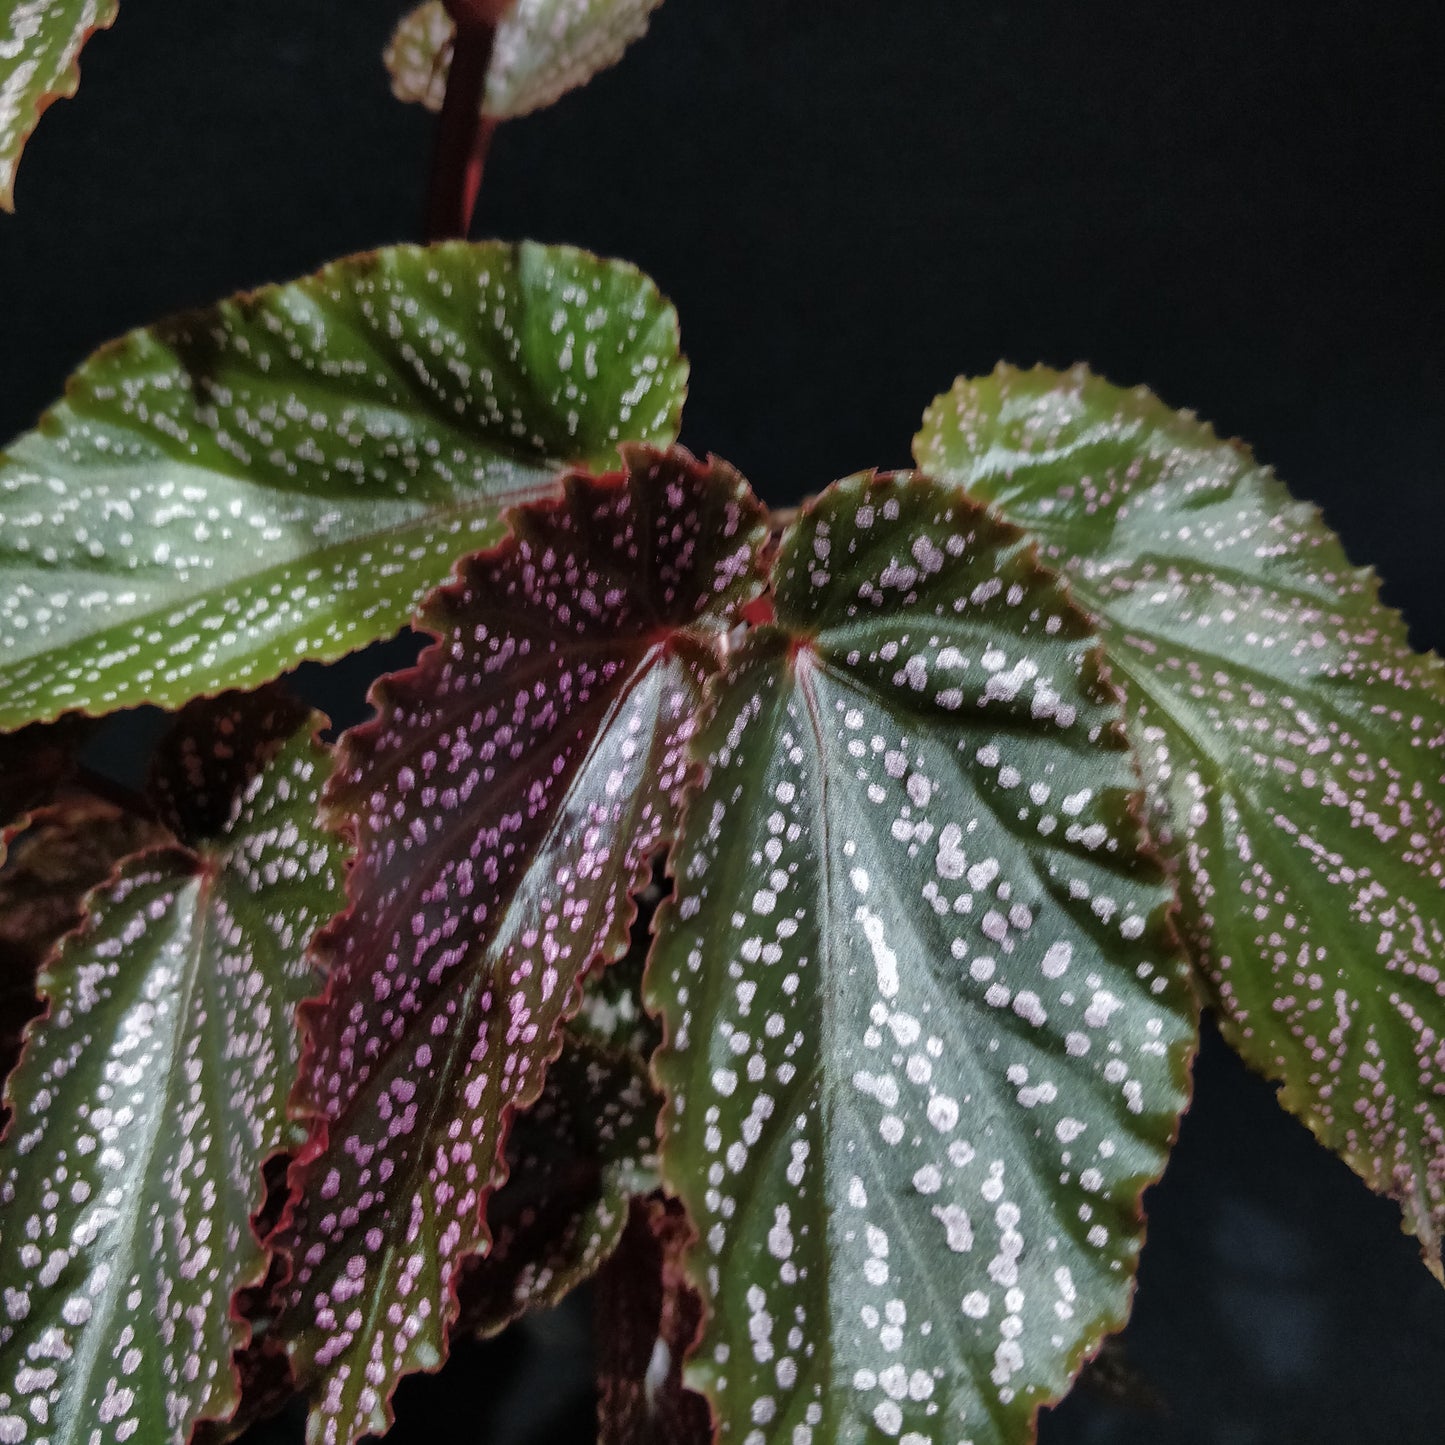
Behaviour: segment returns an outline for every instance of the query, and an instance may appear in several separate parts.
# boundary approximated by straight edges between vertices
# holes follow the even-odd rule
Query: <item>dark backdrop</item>
[[[1421,647],[1445,645],[1440,549],[1445,363],[1445,8],[1432,0],[1137,0],[930,0],[666,0],[648,39],[584,91],[498,135],[476,233],[571,241],[637,261],[677,301],[694,372],[684,440],[734,460],[772,502],[786,502],[867,464],[904,464],[922,406],[958,373],[988,370],[996,360],[1090,363],[1120,383],[1142,382],[1252,442],[1302,496],[1318,501],[1356,559],[1377,564]],[[17,219],[0,218],[0,436],[27,428],[84,354],[117,331],[249,285],[296,276],[339,254],[417,235],[432,122],[391,100],[377,55],[402,5],[270,0],[123,0],[120,24],[86,50],[81,96],[47,115],[20,171]],[[1126,1358],[1159,1401],[1152,1414],[1083,1388],[1043,1426],[1048,1445],[1361,1445],[1445,1440],[1445,1293],[1421,1268],[1392,1206],[1367,1194],[1208,1033],[1197,1071],[1198,1095],[1152,1215]],[[590,1438],[583,1304],[536,1320],[519,1338],[463,1350],[441,1377],[403,1386],[395,1442],[427,1441],[437,1428],[478,1445],[561,1445]],[[371,658],[305,683],[342,721],[358,716]],[[264,1433],[268,1442],[299,1439],[294,1420]]]

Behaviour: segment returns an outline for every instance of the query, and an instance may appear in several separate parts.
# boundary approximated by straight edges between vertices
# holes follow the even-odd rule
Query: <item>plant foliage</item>
[[[669,1039],[656,1067],[665,1092],[664,1179],[685,1203],[700,1237],[688,1259],[710,1317],[688,1380],[711,1395],[726,1437],[782,1438],[801,1424],[817,1444],[864,1439],[871,1429],[909,1441],[1022,1439],[1038,1405],[1062,1393],[1081,1356],[1123,1317],[1140,1236],[1139,1191],[1160,1172],[1184,1100],[1193,1013],[1165,918],[1169,898],[1131,812],[1135,782],[1113,700],[1097,674],[1097,640],[1019,534],[945,487],[920,479],[863,476],[829,489],[785,535],[773,570],[777,624],[756,630],[731,665],[700,747],[708,766],[672,864],[677,878],[649,975],[649,999],[666,1017]]]
[[[1283,1099],[1375,1187],[1396,1197],[1438,1273],[1445,1161],[1441,889],[1445,683],[1312,511],[1192,417],[1088,375],[1000,370],[936,401],[915,446],[922,474],[858,474],[785,519],[771,517],[728,464],[675,447],[685,376],[672,309],[635,269],[557,247],[455,244],[383,251],[133,334],[85,363],[62,403],[0,459],[0,727],[0,879],[0,1051],[25,1034],[0,1167],[0,1443],[221,1442],[301,1390],[315,1445],[347,1445],[387,1426],[399,1377],[439,1367],[455,1334],[486,1335],[596,1277],[603,1445],[1019,1444],[1128,1307],[1147,1186],[1162,1172],[1188,1092],[1196,978],[1242,1054],[1284,1084]],[[415,666],[375,684],[372,718],[325,748],[316,717],[265,682],[305,658],[333,658],[412,623],[433,639]],[[183,705],[137,797],[81,767],[95,712],[147,701]],[[565,29],[650,9],[582,5],[557,14]]]
[[[662,0],[515,0],[497,27],[483,105],[484,114],[499,120],[519,117],[545,107],[618,61],[628,46],[645,34],[651,13]],[[402,19],[384,54],[394,93],[401,101],[421,103],[434,112],[442,108],[450,68],[455,28],[443,0],[426,0]]]
[[[1440,1276],[1445,1189],[1445,664],[1411,650],[1400,618],[1380,603],[1375,575],[1353,567],[1315,508],[1299,503],[1244,449],[1143,391],[1122,391],[1080,369],[1067,374],[999,368],[990,378],[960,382],[931,408],[917,442],[918,458],[1039,537],[1044,554],[1099,623],[1112,673],[1125,691],[1134,743],[1149,787],[1152,826],[1180,867],[1183,928],[1226,1035],[1249,1062],[1283,1085],[1279,1098],[1374,1188],[1397,1199],[1431,1269]]]
[[[79,709],[104,711],[145,701],[171,705],[231,686],[257,686],[307,658],[331,659],[405,627],[422,595],[445,580],[457,555],[498,540],[505,506],[550,493],[569,466],[606,469],[620,440],[672,440],[685,384],[674,311],[635,269],[568,249],[495,244],[394,248],[337,262],[311,278],[247,295],[138,331],[96,353],[72,379],[65,399],[0,458],[0,727]]]
[[[184,734],[207,743],[191,762],[245,755],[247,779],[212,827],[137,854],[89,898],[87,920],[48,963],[39,978],[48,1013],[34,1025],[7,1098],[14,1110],[0,1182],[0,1266],[5,1284],[0,1324],[0,1437],[70,1442],[183,1439],[197,1419],[230,1414],[238,1398],[231,1357],[246,1333],[228,1308],[234,1291],[265,1276],[268,1259],[249,1222],[264,1200],[261,1165],[291,1140],[283,1106],[297,1058],[293,1008],[316,987],[306,948],[311,931],[338,906],[339,878],[335,845],[315,820],[317,790],[328,763],[312,736],[318,718],[266,699],[199,704]]]
[[[27,0],[7,5],[0,13],[0,209],[13,213],[15,174],[25,145],[44,111],[57,99],[75,95],[79,82],[79,52],[94,31],[111,26],[118,11],[118,0]]]
[[[761,510],[737,475],[721,464],[698,465],[687,454],[628,450],[626,473],[569,481],[564,498],[514,515],[510,540],[466,563],[457,582],[429,599],[419,623],[439,639],[414,670],[378,685],[374,721],[348,734],[325,802],[329,818],[356,831],[357,855],[348,883],[351,907],[328,933],[329,988],[307,1015],[309,1038],[296,1102],[313,1121],[311,1139],[296,1171],[288,1339],[298,1376],[325,1379],[316,1396],[315,1437],[350,1439],[388,1424],[390,1387],[404,1370],[435,1367],[444,1355],[459,1265],[488,1242],[482,1219],[488,1197],[507,1175],[502,1148],[513,1111],[536,1100],[589,966],[625,952],[635,892],[649,879],[651,854],[670,836],[687,776],[686,747],[699,695],[739,610],[756,593],[755,557],[766,536]],[[410,1310],[377,1308],[376,1302],[417,1298]]]

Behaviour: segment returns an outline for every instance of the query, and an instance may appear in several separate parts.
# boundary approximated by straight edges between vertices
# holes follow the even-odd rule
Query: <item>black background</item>
[[[986,371],[997,360],[1090,363],[1118,382],[1142,382],[1247,440],[1340,531],[1353,558],[1376,564],[1420,647],[1445,646],[1441,469],[1445,448],[1445,6],[1372,0],[1216,0],[1212,3],[666,0],[647,39],[584,91],[498,134],[475,233],[573,242],[638,262],[678,304],[694,375],[683,440],[737,463],[770,502],[788,502],[864,465],[903,465],[923,405],[958,373]],[[418,238],[432,120],[391,100],[378,54],[402,4],[123,0],[120,23],[86,49],[81,97],[48,113],[20,168],[17,218],[0,218],[0,436],[26,429],[90,348],[130,326],[381,243]],[[1391,1205],[1369,1195],[1206,1033],[1196,1097],[1152,1215],[1127,1357],[1161,1402],[1151,1414],[1083,1388],[1043,1423],[1047,1445],[1438,1444],[1445,1436],[1445,1292],[1423,1271]],[[579,1302],[494,1345],[464,1348],[440,1378],[409,1381],[398,1395],[397,1445],[443,1430],[479,1445],[590,1440],[585,1310]],[[356,718],[375,654],[305,682],[342,722]],[[257,1433],[256,1442],[299,1439],[293,1420]]]

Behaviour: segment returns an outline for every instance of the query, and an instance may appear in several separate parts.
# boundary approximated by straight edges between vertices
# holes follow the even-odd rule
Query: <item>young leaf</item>
[[[0,735],[0,865],[4,864],[10,842],[28,826],[32,811],[50,802],[74,777],[77,771],[77,745],[86,720],[71,717],[59,725],[27,727],[18,732]]]
[[[755,630],[730,667],[697,748],[707,764],[672,860],[676,894],[663,908],[646,987],[668,1033],[654,1070],[664,1093],[663,1180],[684,1202],[700,1236],[688,1262],[710,1316],[687,1382],[711,1396],[724,1440],[907,1441],[1023,1442],[1039,1406],[1061,1394],[1087,1351],[1124,1318],[1141,1234],[1139,1194],[1160,1173],[1184,1100],[1194,1012],[1167,923],[1168,895],[1132,812],[1137,784],[1112,696],[1097,674],[1097,639],[1016,531],[949,489],[920,478],[858,477],[830,488],[784,536],[774,569],[777,622]]]
[[[657,1189],[656,1140],[658,1101],[643,1059],[610,1053],[568,1031],[560,1054],[548,1069],[540,1098],[514,1121],[507,1143],[507,1182],[491,1196],[487,1211],[490,1251],[464,1264],[458,1281],[459,1310],[456,1330],[491,1336],[529,1310],[551,1306],[596,1272],[617,1246],[627,1220],[629,1198]]]
[[[651,14],[662,0],[516,0],[497,28],[483,111],[496,119],[515,118],[549,105],[618,61],[628,46],[645,34]],[[455,28],[442,0],[427,0],[402,19],[383,56],[391,76],[393,93],[402,101],[419,103],[436,112],[443,107]]]
[[[153,819],[82,789],[71,789],[62,798],[36,810],[0,865],[0,1080],[8,1076],[19,1056],[24,1027],[42,1008],[34,986],[41,964],[62,936],[83,921],[83,897],[106,880],[123,857],[169,841],[167,830]],[[0,1107],[0,1131],[9,1114]]]
[[[568,481],[564,499],[514,513],[510,540],[465,564],[459,581],[429,599],[420,623],[440,639],[413,669],[377,685],[375,720],[347,734],[326,803],[328,818],[355,831],[358,848],[348,887],[351,907],[328,935],[329,990],[309,1014],[309,1039],[296,1103],[314,1119],[313,1138],[293,1176],[299,1197],[289,1247],[296,1271],[286,1328],[299,1378],[326,1377],[316,1393],[312,1439],[343,1443],[388,1424],[390,1392],[401,1373],[441,1363],[460,1262],[486,1245],[482,1211],[506,1173],[501,1149],[512,1113],[536,1099],[588,967],[625,949],[634,891],[647,880],[650,857],[670,835],[687,771],[686,747],[702,685],[714,669],[737,610],[757,592],[756,556],[767,536],[761,508],[731,468],[630,448],[626,475]]]
[[[75,95],[79,81],[78,55],[94,31],[111,26],[118,11],[117,0],[29,0],[5,6],[0,12],[0,209],[13,213],[15,173],[24,147],[44,111],[57,99]]]
[[[596,1292],[599,1445],[712,1445],[712,1422],[706,1400],[683,1386],[683,1363],[702,1323],[702,1300],[687,1281],[683,1259],[693,1231],[679,1203],[657,1197],[633,1200],[619,1248],[599,1274]]]
[[[503,507],[552,492],[566,467],[613,465],[619,440],[674,437],[685,383],[674,311],[638,271],[570,249],[494,244],[393,248],[335,263],[314,276],[163,322],[102,349],[72,378],[66,397],[0,461],[0,728],[74,709],[101,711],[147,701],[168,705],[235,685],[251,687],[308,658],[332,659],[405,626],[421,596],[447,578],[456,556],[499,539]]]
[[[294,1007],[316,984],[304,951],[311,929],[334,911],[340,886],[335,844],[313,821],[326,755],[313,739],[314,717],[273,755],[238,797],[229,823],[193,851],[172,845],[133,858],[89,900],[89,918],[40,975],[50,1012],[30,1026],[25,1053],[10,1086],[15,1115],[0,1161],[0,1259],[6,1286],[0,1318],[0,1438],[77,1445],[114,1441],[184,1441],[197,1418],[226,1415],[238,1400],[231,1353],[246,1337],[228,1308],[235,1288],[260,1281],[268,1264],[248,1219],[262,1199],[261,1164],[286,1141],[285,1090],[297,1062]]]
[[[1445,1217],[1445,770],[1445,671],[1439,659],[1412,653],[1399,617],[1380,603],[1375,576],[1353,568],[1315,509],[1299,503],[1239,445],[1221,441],[1191,414],[1171,411],[1145,390],[1119,390],[1080,368],[1066,374],[1000,368],[991,378],[960,382],[931,408],[915,447],[920,460],[1034,532],[1104,636],[1111,672],[1126,692],[1130,731],[1143,764],[1155,830],[1180,865],[1185,939],[1212,992],[1225,1034],[1250,1063],[1283,1085],[1279,1098],[1375,1189],[1396,1199],[1438,1277]]]

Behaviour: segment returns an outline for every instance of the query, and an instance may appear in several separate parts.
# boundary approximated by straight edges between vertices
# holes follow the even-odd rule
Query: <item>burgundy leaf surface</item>
[[[762,510],[739,477],[721,463],[698,464],[685,453],[627,450],[627,472],[597,480],[572,478],[559,501],[517,511],[510,541],[463,564],[459,580],[428,599],[420,623],[438,638],[415,669],[382,681],[372,694],[377,716],[345,737],[325,804],[330,823],[356,835],[349,908],[323,943],[331,973],[327,994],[308,1010],[309,1039],[295,1102],[312,1121],[312,1137],[293,1174],[297,1208],[285,1236],[295,1269],[283,1328],[299,1379],[313,1386],[312,1440],[344,1443],[388,1425],[390,1394],[400,1374],[441,1364],[462,1260],[486,1247],[484,1208],[506,1173],[503,1149],[512,1112],[536,1099],[589,965],[620,956],[651,855],[672,832],[687,772],[687,745],[703,685],[716,670],[737,611],[758,592],[757,555],[767,536]]]
[[[706,1399],[683,1385],[683,1363],[699,1332],[703,1315],[702,1299],[686,1278],[683,1260],[693,1232],[680,1202],[651,1198],[634,1200],[620,1246],[599,1275],[597,1285],[599,1445],[708,1445],[713,1437],[711,1414]]]

